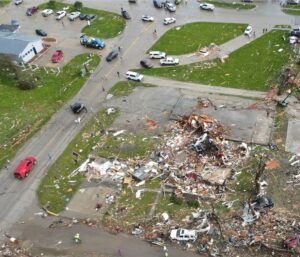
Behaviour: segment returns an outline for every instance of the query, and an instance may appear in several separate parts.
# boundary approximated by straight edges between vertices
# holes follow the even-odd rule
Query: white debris
[[[112,135],[115,137],[119,135],[123,134],[127,131],[125,130],[121,130],[116,132]]]
[[[106,174],[108,169],[112,167],[114,165],[109,161],[108,161],[104,163],[100,164],[94,161],[88,164],[88,166],[89,168],[94,169],[100,172],[101,175],[105,175]]]
[[[141,199],[141,196],[144,191],[142,188],[140,191],[139,189],[136,193],[136,197],[137,199]]]
[[[115,109],[113,108],[108,108],[106,111],[108,116],[109,115],[115,113]]]
[[[111,94],[107,94],[106,99],[108,100],[112,98],[114,96]]]

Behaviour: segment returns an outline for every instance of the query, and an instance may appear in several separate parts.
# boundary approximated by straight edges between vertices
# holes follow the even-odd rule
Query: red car
[[[60,61],[63,57],[63,51],[61,50],[57,50],[52,56],[51,61],[54,63],[56,63]]]
[[[14,176],[19,179],[23,179],[23,178],[28,176],[29,173],[33,167],[36,163],[36,158],[33,156],[29,156],[27,157],[19,163],[18,167],[16,168],[14,172]]]
[[[33,7],[28,8],[26,12],[26,15],[29,16],[30,16],[38,11],[38,7],[33,6]]]

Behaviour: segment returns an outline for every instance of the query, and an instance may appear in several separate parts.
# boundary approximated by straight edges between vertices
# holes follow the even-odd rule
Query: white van
[[[126,72],[126,78],[130,80],[139,81],[141,81],[143,79],[143,75],[140,74],[136,72],[135,72],[130,71]]]
[[[153,51],[149,52],[149,57],[153,59],[159,59],[164,58],[166,57],[166,53],[164,52],[156,51]]]

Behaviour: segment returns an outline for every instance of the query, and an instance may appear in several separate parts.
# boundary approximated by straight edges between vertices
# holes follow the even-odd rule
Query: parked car
[[[14,4],[16,5],[20,5],[23,1],[24,0],[14,0]]]
[[[53,10],[51,9],[46,9],[42,11],[42,16],[46,17],[52,14],[53,14]]]
[[[122,8],[121,9],[121,13],[123,17],[124,18],[128,20],[131,19],[131,18],[128,12]]]
[[[293,29],[290,33],[290,36],[300,37],[300,29],[298,28]]]
[[[136,72],[135,72],[130,71],[126,72],[126,78],[130,80],[139,81],[141,81],[143,79],[143,75],[140,74]]]
[[[244,32],[244,35],[246,35],[250,36],[252,32],[252,30],[253,30],[251,25],[248,25]]]
[[[175,12],[176,10],[176,6],[172,3],[168,2],[165,4],[165,8],[171,12]]]
[[[156,8],[162,8],[164,6],[164,2],[159,0],[153,0],[153,3]]]
[[[161,59],[160,62],[161,65],[178,65],[179,63],[179,59],[171,57],[166,57],[168,58]]]
[[[78,114],[82,112],[84,109],[87,113],[87,109],[83,103],[75,102],[77,103],[75,103],[71,105],[70,106],[71,109],[74,114]]]
[[[29,16],[30,16],[38,11],[38,7],[33,6],[33,7],[28,8],[26,12],[26,15]]]
[[[176,0],[174,1],[175,5],[179,5],[182,1],[183,0]]]
[[[170,237],[172,240],[185,241],[195,241],[197,238],[196,232],[195,230],[179,229],[173,229],[172,231],[171,229]]]
[[[147,60],[141,60],[140,63],[141,66],[145,68],[148,68],[149,69],[153,67],[153,65]]]
[[[40,29],[36,29],[35,31],[37,35],[42,36],[42,37],[47,36],[47,34],[44,30]]]
[[[80,12],[71,12],[68,16],[68,17],[70,21],[74,21],[76,19],[80,16]]]
[[[106,58],[106,61],[109,62],[116,58],[118,55],[118,51],[113,50],[113,51],[110,52]]]
[[[80,21],[81,20],[85,20],[85,19],[87,15],[88,14],[81,13],[79,16]]]
[[[94,14],[88,14],[85,16],[85,20],[89,21],[87,20],[92,20],[97,16]]]
[[[212,4],[206,3],[201,3],[200,5],[200,9],[211,11],[213,11],[215,8],[216,7]]]
[[[176,19],[172,17],[167,17],[166,19],[165,17],[163,23],[166,25],[171,24],[176,22]]]
[[[66,16],[66,11],[62,11],[64,10],[60,11],[57,11],[56,14],[56,20],[60,20],[64,17]]]
[[[93,48],[102,49],[105,47],[105,42],[101,39],[100,38],[88,37],[84,34],[83,33],[80,37],[80,41],[81,45],[86,46],[84,47],[89,47]]]
[[[143,15],[141,19],[143,21],[149,22],[153,22],[154,20],[155,19],[151,16],[147,15]]]
[[[294,36],[290,36],[289,39],[289,43],[292,44],[299,43],[300,41],[300,39],[298,37]]]
[[[242,0],[242,2],[251,3],[254,1],[252,0]]]
[[[136,3],[138,1],[136,0],[128,0],[129,3]]]
[[[14,176],[18,179],[22,179],[28,176],[33,167],[36,163],[36,158],[33,156],[27,156],[26,158],[21,161],[17,167],[14,172]]]
[[[166,58],[166,54],[165,52],[155,51],[150,51],[149,53],[149,57],[152,59],[157,59]]]
[[[63,51],[61,50],[57,50],[52,56],[51,60],[53,63],[57,63],[62,60],[63,56]]]

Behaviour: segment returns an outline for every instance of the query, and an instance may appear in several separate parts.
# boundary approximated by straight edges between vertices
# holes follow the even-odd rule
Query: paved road
[[[74,121],[74,117],[70,112],[68,108],[69,104],[77,99],[87,103],[89,110],[93,109],[95,111],[99,110],[104,99],[104,95],[101,89],[103,85],[107,90],[119,80],[116,74],[118,70],[123,75],[130,68],[136,66],[141,58],[157,38],[153,37],[152,32],[155,28],[158,32],[158,36],[162,35],[169,27],[163,26],[161,22],[164,16],[170,15],[163,10],[157,10],[153,8],[151,1],[142,0],[136,5],[129,5],[120,0],[115,0],[113,4],[108,0],[99,1],[87,0],[84,5],[97,8],[119,12],[122,6],[129,11],[133,19],[127,23],[125,31],[117,38],[111,41],[107,48],[108,49],[114,48],[120,45],[123,47],[122,54],[122,60],[117,60],[109,64],[103,61],[79,93],[57,113],[53,117],[41,130],[18,151],[15,158],[11,162],[11,166],[9,170],[2,170],[0,174],[0,228],[7,230],[20,218],[25,211],[30,212],[30,206],[36,201],[35,192],[42,177],[51,163],[55,161],[72,139],[92,116],[91,112],[85,117],[80,125],[76,127]],[[248,11],[241,11],[221,9],[216,9],[214,13],[201,11],[200,12],[197,1],[189,1],[187,6],[181,5],[176,13],[177,25],[195,21],[218,21],[251,23],[254,29],[264,27],[270,27],[276,24],[289,24],[292,22],[291,17],[280,12],[278,5],[270,2],[258,4],[261,7]],[[20,159],[29,154],[37,155],[38,164],[29,178],[23,181],[17,181],[12,177],[11,169],[16,166]],[[149,24],[144,24],[139,20],[139,16],[147,12],[155,17],[156,22]],[[23,31],[31,31],[34,26],[34,19],[31,24],[23,16],[19,18],[24,20]],[[14,6],[10,6],[1,11],[6,10],[4,17],[7,21],[16,17],[12,15]],[[42,1],[34,0],[29,3],[34,4]],[[49,153],[53,159],[48,160]],[[229,52],[232,47],[228,46]]]

